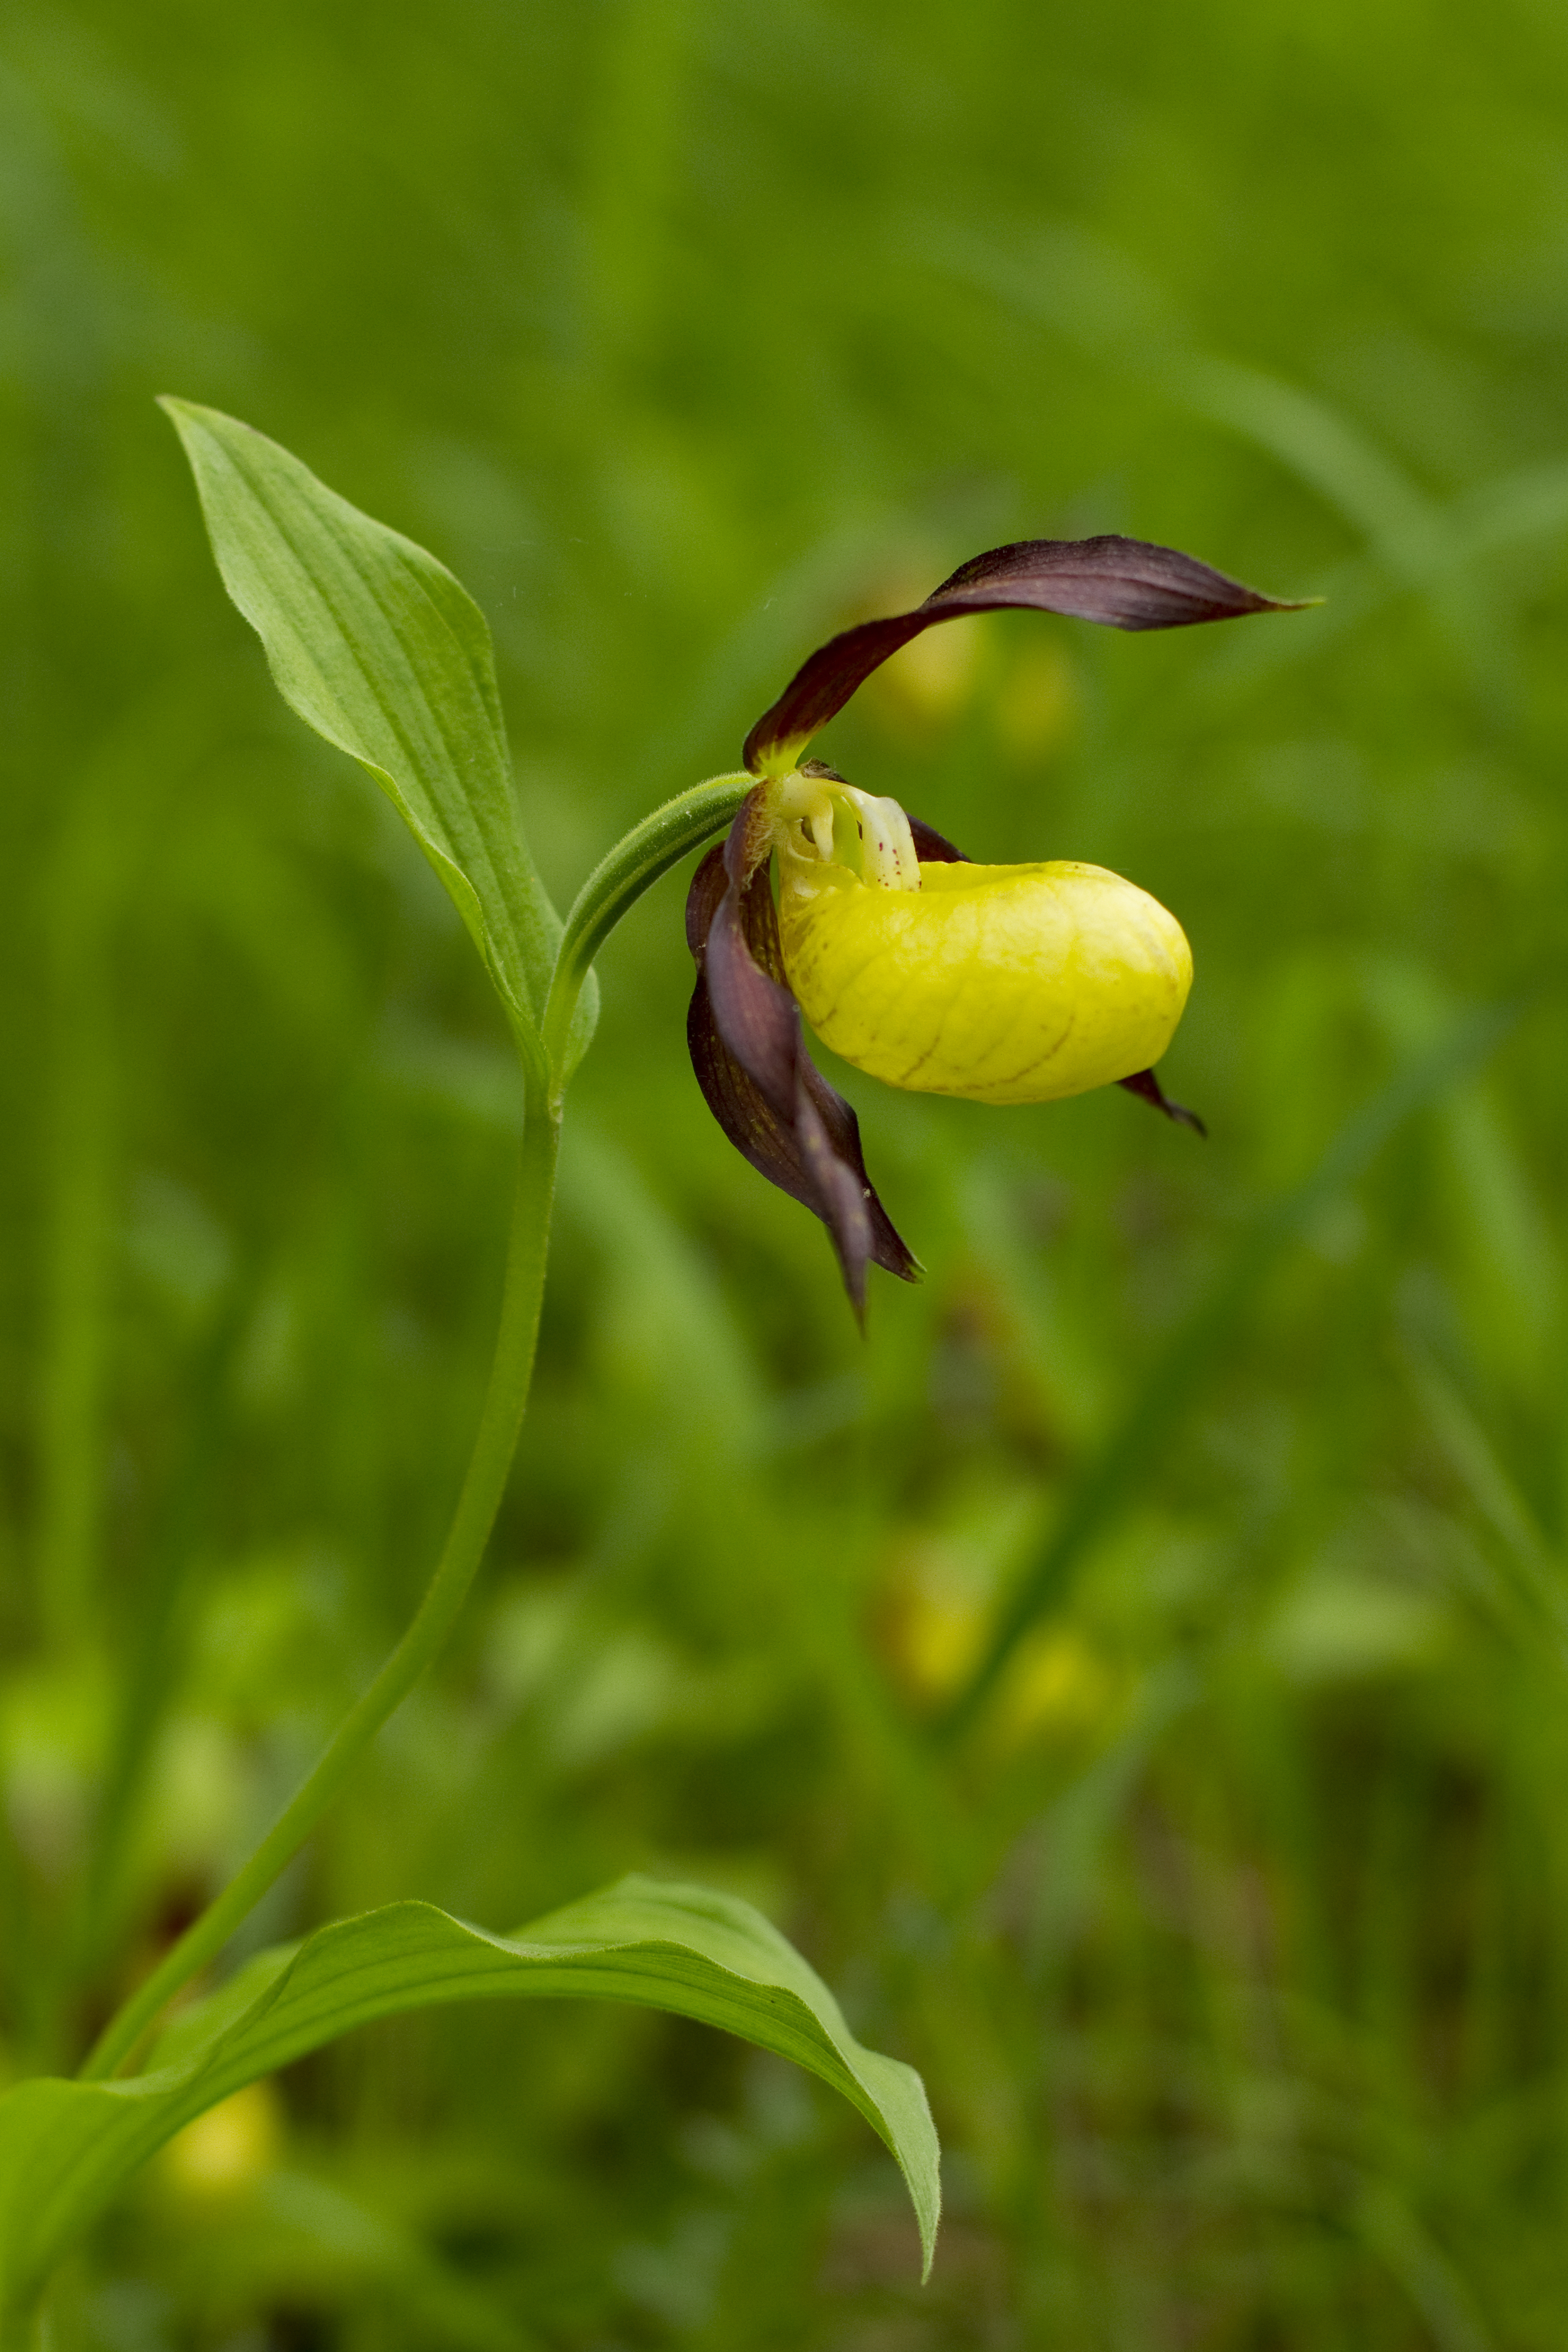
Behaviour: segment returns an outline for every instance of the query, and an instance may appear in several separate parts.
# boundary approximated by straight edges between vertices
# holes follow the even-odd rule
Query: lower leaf
[[[801,2064],[851,2100],[899,2161],[913,2204],[929,2273],[940,2208],[938,2147],[921,2081],[910,2067],[858,2045],[826,1985],[769,1922],[745,1903],[701,1888],[633,1876],[505,1937],[485,1933],[426,1903],[405,1902],[321,1927],[299,1944],[258,1955],[220,1990],[183,2015],[159,2042],[149,2070],[132,2078],[90,2084],[47,2077],[20,2083],[0,2099],[0,2313],[19,2308],[134,2170],[182,2126],[235,2091],[361,2024],[400,2011],[456,2000],[563,1996],[607,1998],[676,2012],[722,2029]]]

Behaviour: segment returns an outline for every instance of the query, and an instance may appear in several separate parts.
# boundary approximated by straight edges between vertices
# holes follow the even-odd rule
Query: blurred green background
[[[867,691],[816,747],[979,856],[1089,858],[1123,871],[1180,916],[1199,981],[1163,1076],[1212,1139],[1196,1141],[1116,1091],[1011,1113],[901,1097],[837,1072],[862,1118],[868,1159],[928,1272],[918,1289],[878,1280],[862,1345],[819,1230],[723,1141],[689,1075],[679,880],[642,903],[602,963],[605,1012],[574,1099],[536,1410],[463,1634],[254,1926],[252,1942],[403,1894],[504,1928],[632,1867],[701,1877],[760,1902],[839,1990],[861,2036],[924,2071],[947,2150],[949,2221],[930,2288],[894,2174],[858,2119],[786,2069],[690,2025],[574,2005],[427,2014],[362,2035],[247,2096],[152,2169],[61,2284],[57,2341],[105,2352],[373,2352],[373,2347],[1532,2352],[1562,2345],[1568,2305],[1568,1506],[1563,1175],[1564,746],[1568,746],[1568,22],[1548,0],[12,0],[0,35],[0,2068],[71,2065],[107,2006],[246,1849],[405,1618],[434,1557],[478,1411],[496,1295],[516,1121],[500,1018],[457,919],[387,808],[276,702],[254,641],[222,597],[173,436],[152,398],[171,390],[243,415],[472,588],[495,630],[526,822],[552,886],[568,895],[628,821],[697,777],[733,766],[742,733],[830,627],[913,593],[979,547],[1102,529],[1172,542],[1321,611],[1135,639],[1019,615],[942,631]]]

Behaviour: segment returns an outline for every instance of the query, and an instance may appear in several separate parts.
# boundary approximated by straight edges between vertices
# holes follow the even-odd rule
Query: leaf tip
[[[165,415],[175,431],[187,459],[195,469],[197,464],[198,437],[203,425],[213,414],[199,404],[174,394],[156,395],[156,404]]]
[[[934,2263],[942,2216],[942,2189],[940,2169],[934,2169],[928,2194],[918,2194],[914,2181],[906,2168],[905,2179],[914,2210],[921,2253],[920,2283],[922,2287],[929,2284]]]

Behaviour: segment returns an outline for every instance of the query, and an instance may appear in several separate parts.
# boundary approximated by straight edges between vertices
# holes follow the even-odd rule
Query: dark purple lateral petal
[[[973,861],[932,828],[916,818],[908,817],[917,859],[922,863],[965,863]]]
[[[819,1187],[808,1171],[793,1124],[783,1120],[724,1042],[719,1031],[706,982],[700,971],[688,1012],[688,1041],[694,1071],[710,1109],[729,1139],[760,1173],[802,1205],[821,1215]]]
[[[1264,612],[1302,609],[1300,604],[1267,597],[1181,551],[1111,534],[1079,541],[1029,541],[988,551],[963,565],[914,611],[866,623],[837,635],[812,655],[745,740],[743,763],[754,773],[793,760],[810,737],[837,712],[878,666],[929,626],[972,613],[1003,609],[1040,609],[1130,631],[1172,628]]]
[[[783,1122],[793,1123],[797,1110],[797,1068],[803,1049],[799,1010],[788,988],[759,967],[748,943],[739,892],[731,886],[721,901],[708,933],[702,967],[720,1034]]]
[[[708,851],[698,865],[689,886],[685,910],[687,944],[693,959],[700,964],[708,933],[718,908],[730,885],[725,865],[725,844],[720,842]]]
[[[742,890],[749,884],[760,866],[765,866],[773,851],[773,822],[769,810],[766,785],[759,784],[749,793],[739,809],[722,845],[723,863],[731,882]]]
[[[1197,1114],[1168,1098],[1164,1094],[1153,1071],[1150,1069],[1125,1077],[1117,1082],[1120,1086],[1146,1101],[1174,1121],[1185,1125],[1203,1137],[1207,1137],[1206,1125]]]
[[[822,1219],[828,1228],[857,1317],[864,1321],[866,1269],[872,1261],[904,1279],[916,1279],[917,1265],[889,1218],[865,1171],[856,1115],[816,1069],[805,1049],[799,1010],[783,978],[783,964],[767,865],[755,864],[742,885],[731,878],[729,866],[745,871],[752,840],[710,852],[694,876],[688,901],[688,935],[700,969],[688,1016],[688,1039],[693,1067],[707,1102],[727,1137],[761,1174]]]
[[[803,1088],[824,1130],[843,1183],[853,1185],[862,1205],[868,1226],[868,1257],[882,1269],[905,1281],[918,1281],[921,1265],[891,1222],[865,1169],[858,1116],[850,1104],[832,1087],[803,1049],[801,1073]]]
[[[704,980],[699,975],[688,1013],[688,1042],[693,1068],[707,1104],[729,1140],[759,1173],[827,1224],[857,1314],[864,1313],[865,1265],[872,1262],[904,1280],[918,1279],[918,1264],[898,1234],[865,1171],[856,1114],[802,1053],[802,1074],[813,1147],[818,1127],[825,1135],[836,1196],[831,1215],[823,1202],[824,1162],[820,1150],[804,1145],[798,1121],[783,1122],[720,1034]],[[862,1215],[866,1231],[856,1230]]]

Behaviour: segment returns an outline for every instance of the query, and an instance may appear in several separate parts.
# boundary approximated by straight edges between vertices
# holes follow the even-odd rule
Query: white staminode
[[[907,814],[894,799],[871,795],[836,780],[795,772],[779,782],[773,806],[788,825],[804,824],[821,862],[843,864],[836,847],[836,814],[841,812],[854,824],[858,839],[860,874],[865,882],[891,889],[918,890],[921,887],[920,866]],[[797,835],[788,845],[798,857],[802,846]]]
[[[903,809],[892,798],[871,796],[850,786],[840,788],[860,817],[863,878],[885,887],[917,891],[921,886],[920,868],[909,821]]]

